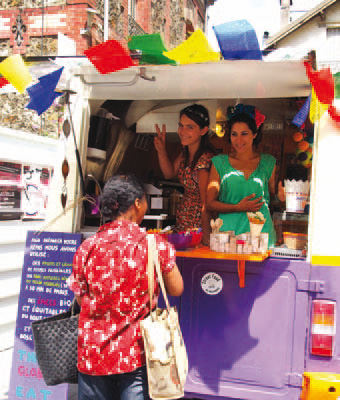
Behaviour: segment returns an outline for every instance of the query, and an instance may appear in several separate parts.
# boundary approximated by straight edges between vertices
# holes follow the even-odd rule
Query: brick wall
[[[57,37],[60,32],[76,42],[77,55],[82,55],[84,50],[103,41],[103,8],[104,0],[55,0],[56,5],[46,6],[44,9],[43,20],[42,24],[42,9],[38,7],[20,9],[15,7],[0,8],[0,55],[5,56],[15,53],[20,53],[24,55],[57,55]],[[186,39],[188,29],[184,16],[184,8],[188,6],[187,1],[194,9],[192,25],[196,28],[203,28],[205,18],[201,15],[206,11],[201,9],[202,1],[194,0],[138,0],[136,4],[136,23],[147,33],[160,33],[168,50],[174,48]],[[128,15],[128,0],[109,0],[109,39],[116,39],[125,44],[129,34]],[[23,43],[18,46],[12,29],[20,12],[27,31],[23,33]],[[87,7],[97,10],[98,14],[94,15],[90,29],[92,35],[85,35],[80,32],[87,28]],[[162,7],[158,7],[157,3],[162,3]],[[44,37],[41,41],[42,32]],[[2,2],[11,0],[0,0]]]

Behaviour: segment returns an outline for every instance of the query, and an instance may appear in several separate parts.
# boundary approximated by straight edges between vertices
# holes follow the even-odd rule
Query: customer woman
[[[210,172],[207,194],[207,205],[208,209],[219,213],[219,217],[223,220],[222,231],[234,230],[236,235],[251,231],[246,212],[253,212],[260,211],[266,220],[262,232],[269,233],[269,246],[274,245],[276,241],[275,232],[269,209],[270,194],[275,195],[275,175],[276,161],[274,157],[268,154],[260,154],[256,149],[256,145],[261,141],[261,134],[260,127],[264,120],[264,116],[253,106],[239,105],[235,108],[228,111],[227,134],[232,146],[232,152],[228,155],[218,155],[212,159],[213,165]]]
[[[79,372],[78,393],[78,400],[149,400],[143,342],[140,329],[140,323],[150,312],[148,289],[147,266],[147,242],[145,230],[139,227],[147,208],[144,186],[137,178],[131,175],[119,175],[111,178],[104,187],[101,199],[101,213],[109,222],[99,228],[98,232],[82,244],[75,254],[72,273],[68,283],[81,307],[79,322],[78,355],[78,368]],[[175,249],[160,237],[156,237],[164,282],[168,293],[173,296],[180,296],[183,290],[183,281],[175,262]],[[155,278],[155,293],[152,307],[156,306],[159,289]]]
[[[180,155],[176,158],[174,162],[171,162],[166,151],[166,126],[162,125],[162,132],[157,124],[154,142],[157,152],[161,170],[166,179],[172,179],[177,177],[184,187],[184,194],[177,208],[176,215],[176,219],[175,232],[188,231],[199,228],[203,228],[203,234],[202,243],[208,244],[209,240],[210,227],[209,222],[210,218],[205,205],[206,191],[211,163],[211,159],[215,152],[213,148],[209,143],[209,130],[210,120],[208,110],[203,106],[198,104],[194,104],[185,108],[180,111],[180,118],[178,126],[178,133],[183,149]]]

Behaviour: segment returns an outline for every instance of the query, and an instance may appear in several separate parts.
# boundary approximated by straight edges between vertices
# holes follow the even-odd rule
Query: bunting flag
[[[313,122],[321,117],[323,113],[327,110],[330,117],[338,124],[340,124],[340,111],[337,110],[333,103],[335,97],[339,95],[338,91],[339,79],[338,75],[333,76],[329,67],[315,72],[309,62],[305,61],[304,64],[308,78],[311,83],[313,88],[312,95],[312,99],[310,111],[310,120]]]
[[[258,41],[255,30],[247,20],[243,19],[229,22],[215,26],[213,28],[215,34],[224,59],[245,59],[262,60],[262,53],[260,50]]]
[[[310,105],[309,118],[310,120],[314,125],[315,121],[319,120],[324,113],[328,108],[329,106],[326,104],[321,103],[318,99],[315,92],[314,88],[312,88],[312,92]]]
[[[315,72],[309,62],[304,62],[304,67],[305,65],[307,75],[315,91],[316,96],[321,103],[330,105],[333,101],[335,92],[334,89],[334,80],[330,68],[326,68]]]
[[[334,78],[335,94],[334,98],[339,99],[340,97],[340,72],[337,73],[333,76]]]
[[[34,110],[40,115],[48,109],[56,98],[63,94],[60,92],[55,92],[55,89],[58,83],[63,70],[63,67],[53,72],[39,78],[39,82],[32,86],[27,88],[27,91],[30,97],[30,101],[27,105],[26,108]]]
[[[124,69],[134,65],[134,63],[127,50],[117,41],[112,39],[99,44],[88,49],[84,51],[85,56],[89,59],[96,69],[102,74],[106,74]]]
[[[181,64],[198,63],[202,62],[215,61],[220,61],[220,52],[214,52],[207,39],[204,33],[199,29],[198,29],[185,41],[175,48],[170,51],[162,53],[169,58],[178,62]]]
[[[142,64],[169,64],[176,65],[176,61],[170,59],[162,53],[167,52],[161,37],[159,33],[149,34],[134,36],[129,37],[128,42],[128,46],[130,50],[140,50],[142,54],[139,63]]]
[[[292,121],[293,124],[299,127],[301,127],[304,123],[308,115],[310,108],[311,99],[311,95],[308,96],[308,97],[301,108],[295,116],[293,120]]]
[[[9,82],[6,78],[2,77],[0,77],[0,88],[8,84],[9,84]]]
[[[32,77],[22,58],[18,53],[7,58],[0,63],[0,73],[22,94],[26,88],[32,81]]]

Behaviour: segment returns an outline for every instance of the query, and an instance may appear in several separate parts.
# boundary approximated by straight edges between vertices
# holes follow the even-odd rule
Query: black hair
[[[100,210],[105,220],[114,220],[119,216],[124,213],[134,204],[136,199],[143,199],[146,194],[144,185],[142,181],[132,174],[122,174],[111,177],[104,186],[102,194],[100,197]]]
[[[227,119],[227,138],[229,142],[231,142],[230,138],[231,134],[231,131],[234,124],[240,122],[246,123],[253,134],[257,134],[253,141],[253,145],[255,146],[259,144],[262,140],[261,125],[258,129],[255,120],[252,116],[245,112],[235,113],[228,121]]]
[[[205,152],[216,154],[216,150],[214,148],[210,143],[209,138],[209,131],[210,119],[208,110],[202,105],[197,104],[193,104],[184,108],[180,112],[180,118],[184,115],[193,121],[202,129],[208,127],[206,134],[201,137],[200,145],[193,158],[191,165],[191,169],[193,170],[202,154]],[[189,152],[187,146],[185,146],[183,151],[185,166],[188,166],[189,162]]]

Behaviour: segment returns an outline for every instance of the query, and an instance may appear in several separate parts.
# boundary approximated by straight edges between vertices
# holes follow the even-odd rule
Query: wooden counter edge
[[[260,262],[268,258],[271,252],[268,251],[264,254],[259,253],[255,254],[246,254],[224,253],[212,251],[208,246],[203,246],[192,249],[186,250],[177,250],[175,255],[179,257],[194,258],[207,258],[211,259],[232,260],[240,260],[249,261]]]

